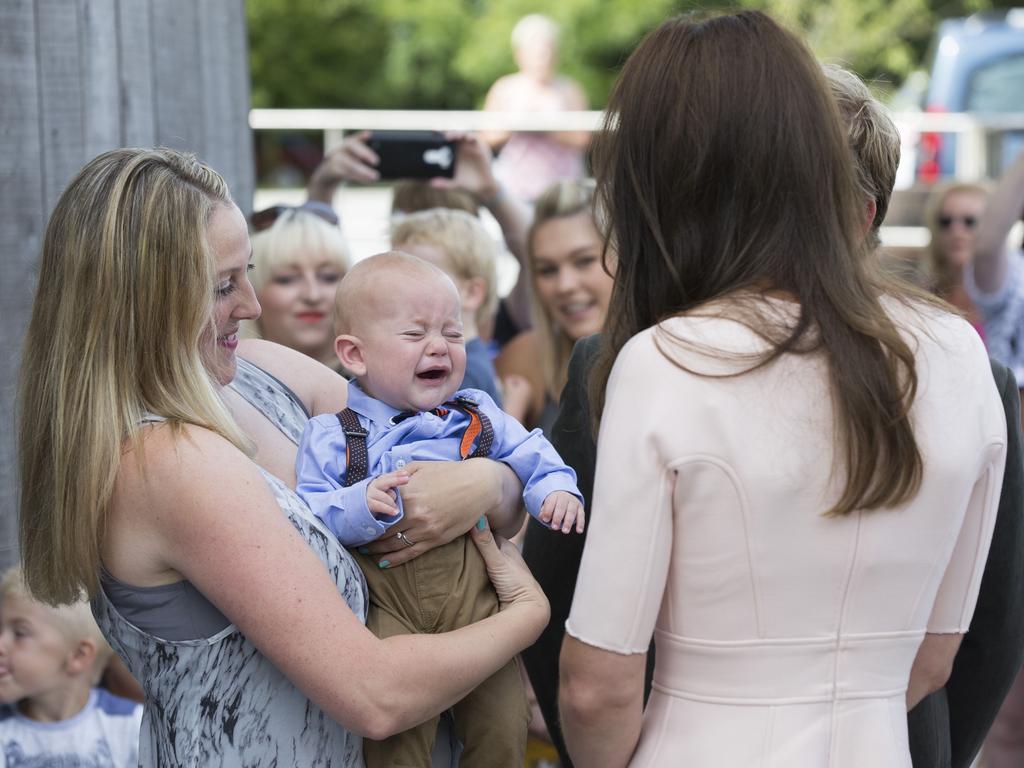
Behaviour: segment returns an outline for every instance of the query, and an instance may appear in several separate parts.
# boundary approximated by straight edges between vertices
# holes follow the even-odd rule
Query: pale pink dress
[[[833,415],[825,361],[819,356],[787,355],[763,369],[733,378],[706,378],[681,370],[656,348],[657,342],[684,364],[703,371],[738,370],[738,364],[676,348],[662,331],[650,329],[631,339],[618,357],[610,380],[598,447],[593,515],[567,632],[585,643],[617,653],[644,653],[653,634],[657,649],[653,689],[631,766],[692,766],[696,768],[910,768],[904,698],[911,665],[925,631],[957,634],[969,627],[992,530],[1005,459],[1005,420],[982,341],[966,321],[929,309],[919,315],[892,302],[890,310],[917,345],[919,388],[912,415],[925,466],[921,491],[905,507],[832,518],[823,516],[842,484],[832,475]],[[755,352],[764,346],[749,329],[726,319],[689,317],[666,321],[665,330],[735,352]],[[790,312],[792,306],[778,301],[778,312]]]

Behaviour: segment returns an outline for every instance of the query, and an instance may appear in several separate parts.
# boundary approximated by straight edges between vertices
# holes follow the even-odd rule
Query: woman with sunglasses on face
[[[988,191],[979,184],[956,183],[935,188],[930,194],[925,214],[930,234],[930,242],[926,252],[925,268],[927,285],[936,294],[960,310],[984,338],[982,317],[966,289],[965,276],[971,265],[980,221],[988,200]]]

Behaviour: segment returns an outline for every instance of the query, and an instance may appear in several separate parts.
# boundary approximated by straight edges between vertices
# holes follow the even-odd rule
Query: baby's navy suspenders
[[[479,408],[477,403],[465,397],[459,397],[446,403],[430,412],[440,417],[446,416],[449,409],[461,411],[468,416],[470,420],[462,437],[460,447],[460,455],[462,459],[483,457],[489,456],[493,441],[493,428],[489,419]],[[368,461],[366,445],[367,430],[362,427],[355,412],[349,407],[336,414],[346,438],[346,469],[343,477],[339,479],[346,488],[366,478],[368,471]],[[416,414],[412,412],[404,412],[393,419],[396,423]]]

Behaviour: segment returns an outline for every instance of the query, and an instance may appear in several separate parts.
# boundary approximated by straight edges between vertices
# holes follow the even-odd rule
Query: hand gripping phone
[[[447,140],[441,132],[419,130],[415,131],[372,131],[366,143],[379,157],[378,170],[382,179],[427,179],[435,177],[453,178],[455,168],[456,153],[454,142]]]

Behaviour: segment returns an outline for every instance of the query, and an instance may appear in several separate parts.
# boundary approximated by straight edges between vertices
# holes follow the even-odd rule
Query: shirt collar
[[[391,419],[402,411],[393,408],[385,403],[372,397],[363,391],[356,381],[352,380],[348,385],[348,407],[360,415],[368,419],[373,423],[387,426],[391,426]]]

